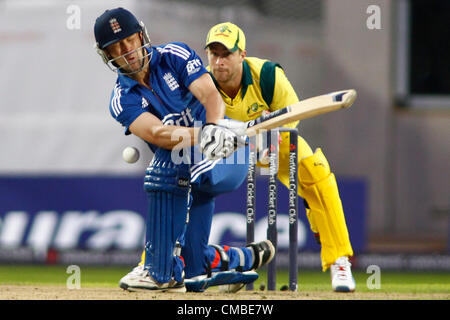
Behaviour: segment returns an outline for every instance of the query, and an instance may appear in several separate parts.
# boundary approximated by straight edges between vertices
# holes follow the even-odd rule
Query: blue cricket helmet
[[[131,12],[123,8],[119,7],[114,9],[107,10],[100,16],[96,20],[94,27],[94,31],[96,42],[94,47],[104,62],[112,71],[124,74],[132,74],[140,71],[148,65],[151,59],[153,52],[151,48],[151,42],[145,26],[143,22],[139,22]],[[124,56],[114,58],[110,58],[104,49],[108,46],[124,39],[138,32],[142,32],[143,41],[141,46],[135,50],[143,50],[144,54],[142,58],[142,64],[140,69],[132,71],[124,71],[124,67],[128,66],[128,62],[124,65],[120,66],[115,62]],[[146,52],[144,48],[151,49],[147,51]],[[143,61],[147,59],[147,62]]]
[[[135,33],[144,31],[143,26],[130,11],[120,7],[113,9],[107,10],[95,20],[94,30],[95,38],[99,49],[103,49],[112,44],[128,37]]]

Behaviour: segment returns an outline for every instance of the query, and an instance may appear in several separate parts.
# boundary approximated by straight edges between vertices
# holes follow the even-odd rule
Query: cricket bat
[[[246,132],[247,136],[251,136],[255,135],[262,130],[268,130],[276,128],[292,122],[309,118],[344,108],[349,108],[354,102],[357,96],[355,89],[349,89],[330,93],[306,99],[270,113],[263,115],[256,119],[247,122],[247,127]]]

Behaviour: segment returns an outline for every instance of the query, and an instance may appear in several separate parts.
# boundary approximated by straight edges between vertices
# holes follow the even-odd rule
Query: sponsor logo
[[[325,167],[324,163],[320,162],[314,162],[314,166],[321,166],[325,168]]]
[[[186,66],[186,69],[188,73],[188,75],[191,75],[197,72],[201,69],[201,62],[199,59],[195,59],[190,61],[189,61]]]
[[[181,187],[188,187],[189,185],[189,179],[185,178],[179,178],[178,182],[178,186]]]
[[[194,122],[194,119],[191,113],[191,109],[190,108],[186,108],[186,109],[182,111],[179,113],[174,113],[166,115],[162,120],[163,124],[166,125],[172,125],[189,127],[193,126]]]
[[[67,178],[31,178],[0,179],[0,187],[3,186],[0,200],[0,261],[32,262],[42,258],[41,253],[49,252],[48,261],[58,261],[68,265],[89,260],[107,263],[119,262],[127,266],[132,259],[139,256],[145,243],[145,221],[147,209],[145,194],[142,190],[142,177],[122,179],[86,178],[73,177]],[[210,243],[223,243],[235,246],[244,246],[246,241],[246,202],[252,198],[256,200],[253,208],[250,208],[250,221],[255,221],[255,242],[266,238],[268,219],[268,179],[257,176],[248,190],[245,182],[235,191],[217,196],[210,238]],[[297,218],[291,207],[295,198],[294,187],[289,180],[290,189],[280,186],[277,191],[277,214],[278,244],[280,249],[288,248],[288,225],[296,220],[299,225],[299,245],[301,250],[321,251],[311,232],[302,200],[298,202]],[[366,185],[362,179],[342,179],[340,187],[340,194],[348,222],[349,233],[355,253],[365,249],[365,229]],[[115,256],[118,251],[128,251]],[[39,190],[45,190],[45,198]]]
[[[255,125],[256,124],[256,120],[251,120],[247,122],[247,128],[249,128]]]
[[[143,217],[134,211],[120,210],[115,210],[102,213],[94,210],[83,211],[69,210],[61,213],[54,211],[43,210],[34,214],[24,211],[10,211],[1,217],[0,247],[10,248],[28,246],[38,250],[44,250],[51,248],[68,250],[78,248],[97,250],[116,249],[135,249],[142,246],[145,228],[145,222]]]
[[[146,108],[149,104],[147,100],[143,97],[142,98],[142,108]]]

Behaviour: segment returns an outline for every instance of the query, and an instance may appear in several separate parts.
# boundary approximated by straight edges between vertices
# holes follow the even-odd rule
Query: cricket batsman
[[[267,60],[246,56],[246,39],[243,31],[237,25],[227,22],[213,26],[208,33],[206,39],[206,52],[209,64],[208,68],[213,77],[214,82],[226,106],[226,117],[245,122],[257,118],[264,112],[270,112],[290,105],[299,101],[297,95],[280,65]],[[353,254],[335,176],[331,171],[328,161],[320,148],[313,151],[305,140],[299,136],[298,141],[299,162],[298,177],[299,184],[298,195],[305,200],[306,211],[311,229],[321,246],[322,268],[324,272],[330,267],[332,287],[334,291],[351,292],[355,290],[355,283],[351,271],[351,265],[348,258]],[[279,165],[278,178],[285,186],[289,188],[289,138],[288,133],[281,133],[281,141],[279,147]],[[260,151],[259,165],[268,165],[267,152]],[[221,120],[219,123],[232,129],[240,125],[228,120]],[[285,126],[292,128],[297,128],[298,121]]]
[[[225,105],[209,74],[197,54],[183,42],[173,42],[153,47],[144,24],[126,9],[117,8],[106,11],[96,19],[94,30],[97,52],[110,69],[118,74],[111,94],[109,108],[112,117],[123,126],[125,135],[133,134],[145,141],[154,154],[145,174],[144,189],[148,197],[144,262],[120,280],[119,287],[128,290],[144,290],[180,292],[191,291],[203,291],[213,285],[242,285],[255,281],[258,275],[254,270],[270,262],[276,250],[268,240],[242,247],[221,246],[208,243],[216,195],[237,189],[245,179],[249,162],[224,161],[236,156],[235,150],[249,151],[245,138],[217,123],[224,118]]]

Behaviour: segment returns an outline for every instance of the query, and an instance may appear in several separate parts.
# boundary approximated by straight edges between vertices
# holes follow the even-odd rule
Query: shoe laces
[[[144,269],[144,265],[139,265],[134,268],[133,269],[130,273],[131,274],[139,276],[143,276],[147,273],[149,272]]]
[[[333,266],[334,273],[338,278],[342,280],[346,280],[348,278],[349,272],[349,268],[351,267],[351,263],[349,262],[347,257],[342,257],[338,258]]]

